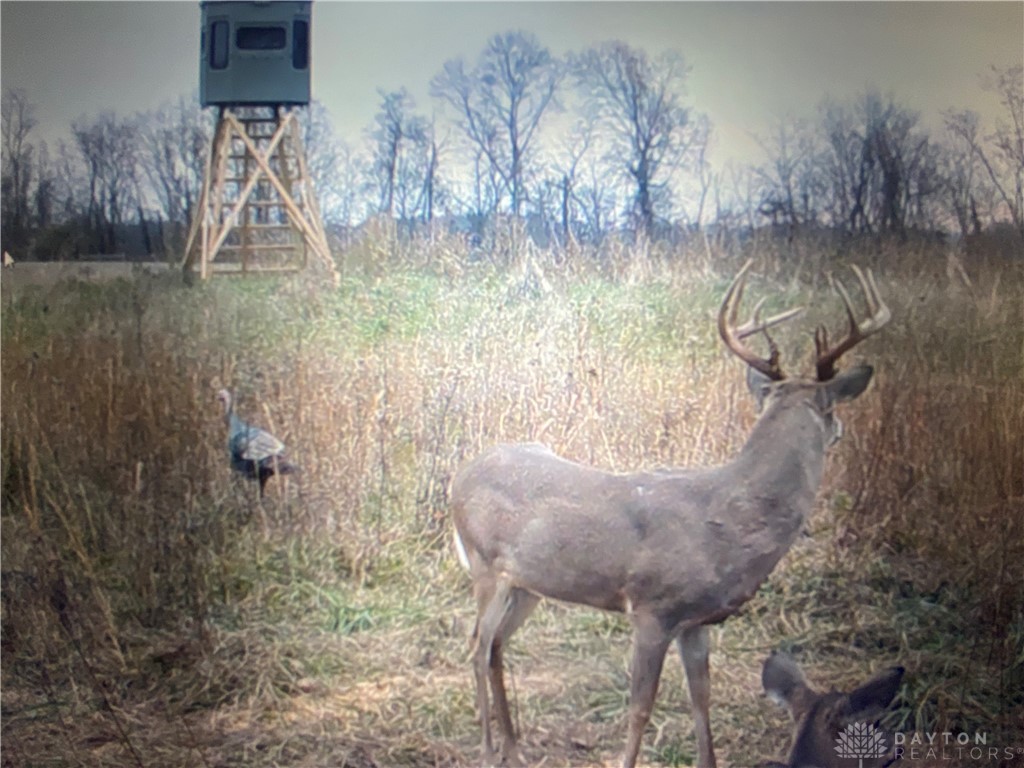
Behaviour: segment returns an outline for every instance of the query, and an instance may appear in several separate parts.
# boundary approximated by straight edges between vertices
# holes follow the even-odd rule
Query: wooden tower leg
[[[204,281],[215,274],[297,272],[308,264],[306,253],[313,253],[317,265],[324,269],[335,287],[340,281],[331,253],[305,160],[296,113],[275,109],[270,117],[256,109],[240,114],[231,109],[222,109],[207,164],[200,204],[193,219],[182,267],[188,277],[197,270]]]

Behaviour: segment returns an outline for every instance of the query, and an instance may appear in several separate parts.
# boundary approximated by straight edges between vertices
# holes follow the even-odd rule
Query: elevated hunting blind
[[[200,79],[201,102],[203,106],[274,105],[307,105],[310,100],[310,40],[311,2],[253,2],[220,0],[201,2],[202,28]]]
[[[182,265],[187,281],[197,272],[203,280],[216,274],[293,272],[307,266],[309,254],[327,269],[335,283],[338,279],[306,163],[297,111],[310,103],[311,37],[311,1],[207,0],[201,3],[200,96],[202,107],[218,107],[218,118],[206,169],[198,213],[193,219]]]

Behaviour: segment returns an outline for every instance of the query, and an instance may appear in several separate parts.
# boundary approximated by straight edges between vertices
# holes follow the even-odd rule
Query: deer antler
[[[891,320],[891,311],[881,298],[871,270],[867,270],[867,276],[855,265],[851,265],[863,290],[868,311],[870,316],[858,324],[848,292],[839,280],[830,276],[830,280],[840,295],[845,306],[850,326],[846,337],[830,349],[825,326],[819,326],[815,334],[817,379],[821,381],[830,380],[835,374],[835,364],[840,356],[865,339],[882,329]]]
[[[747,273],[753,261],[749,259],[729,286],[722,303],[718,317],[718,328],[721,337],[728,348],[748,365],[773,380],[778,381],[786,378],[780,369],[778,351],[770,337],[768,337],[771,352],[768,358],[759,357],[743,344],[742,340],[756,333],[764,332],[767,337],[767,329],[793,317],[803,311],[802,307],[794,308],[778,314],[764,321],[760,320],[760,310],[765,300],[763,297],[755,306],[752,318],[741,326],[736,325],[738,310],[743,294]]]

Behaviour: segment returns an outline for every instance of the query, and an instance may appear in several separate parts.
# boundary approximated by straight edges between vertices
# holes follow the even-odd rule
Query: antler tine
[[[816,365],[819,382],[831,379],[835,373],[835,364],[839,357],[859,343],[883,328],[891,320],[891,311],[882,299],[872,272],[869,268],[866,274],[855,265],[851,266],[862,288],[869,316],[863,320],[858,322],[849,294],[840,280],[830,276],[830,280],[842,299],[849,322],[849,330],[846,337],[830,349],[827,340],[827,334],[823,326],[816,334],[816,346],[817,356]]]
[[[740,301],[743,295],[747,273],[754,260],[748,260],[729,286],[722,303],[718,317],[718,327],[720,335],[729,350],[751,367],[774,380],[781,380],[785,377],[778,364],[778,356],[769,337],[773,352],[769,358],[760,358],[745,345],[741,343],[743,339],[776,325],[797,315],[802,311],[802,307],[794,308],[778,314],[764,321],[760,320],[759,315],[765,299],[761,299],[755,306],[751,320],[737,327],[736,323]]]
[[[743,339],[760,332],[766,332],[770,328],[798,315],[803,311],[803,307],[796,307],[777,314],[762,322],[760,318],[760,311],[768,297],[762,297],[755,306],[752,313],[753,318],[734,330],[738,339]]]
[[[861,284],[871,316],[861,326],[862,330],[869,335],[875,333],[891,320],[891,311],[881,298],[878,288],[871,270],[867,269],[867,279],[864,274],[856,265],[851,265]]]

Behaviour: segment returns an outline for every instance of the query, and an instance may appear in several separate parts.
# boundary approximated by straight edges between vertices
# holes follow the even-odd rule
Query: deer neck
[[[822,477],[826,441],[824,420],[811,399],[801,399],[790,403],[783,401],[770,404],[753,429],[747,442],[734,461],[736,476],[741,477],[748,488],[756,489],[758,496],[770,502],[767,508],[790,511],[791,516],[805,517],[810,511]]]

